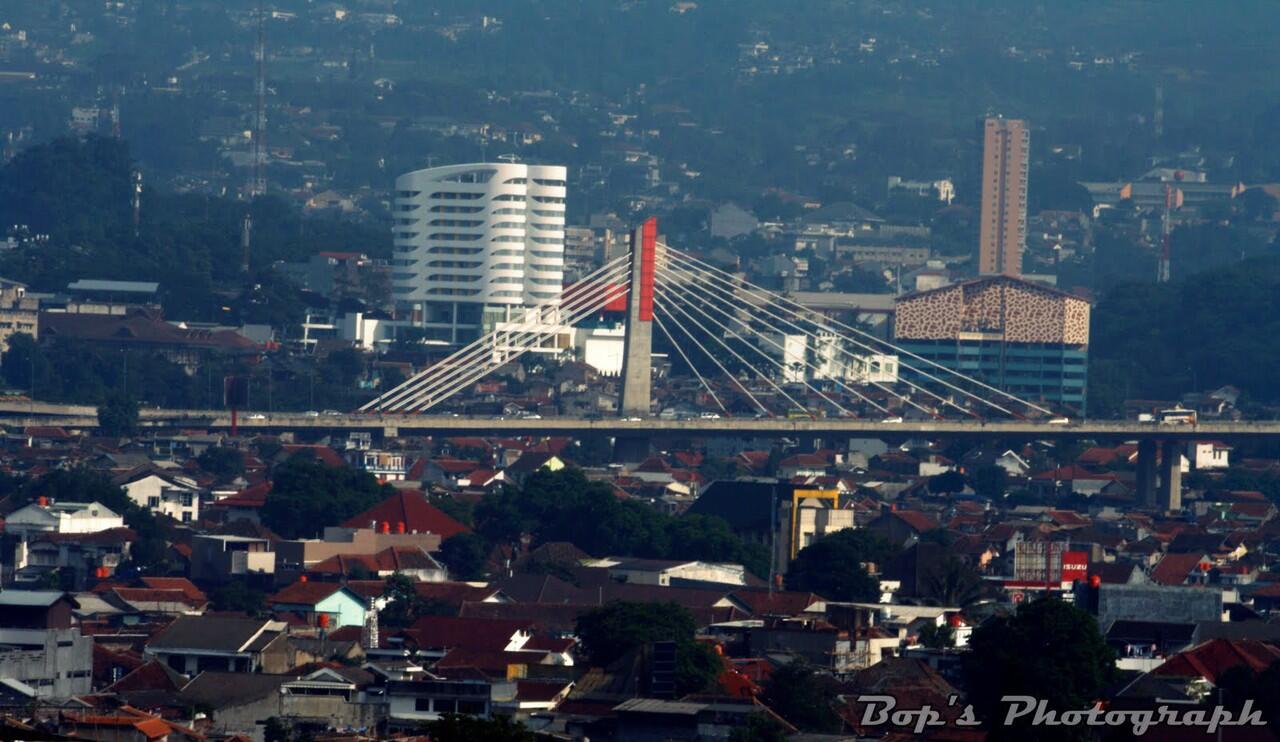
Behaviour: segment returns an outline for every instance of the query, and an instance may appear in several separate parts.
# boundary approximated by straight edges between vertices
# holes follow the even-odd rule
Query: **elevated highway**
[[[924,421],[884,422],[873,419],[825,418],[814,419],[720,418],[687,420],[550,417],[537,419],[451,416],[447,415],[357,413],[347,414],[321,414],[244,411],[238,414],[238,427],[245,432],[287,432],[324,434],[334,432],[366,431],[381,435],[449,435],[472,436],[560,435],[577,436],[594,434],[631,437],[779,437],[1000,439],[1089,439],[1109,442],[1146,439],[1177,440],[1219,439],[1236,441],[1280,437],[1280,421],[1220,421],[1177,425],[1127,421],[1082,421],[1065,424],[1029,421]],[[11,426],[48,425],[90,429],[98,425],[93,407],[0,401],[0,423]],[[227,410],[190,410],[144,409],[139,413],[144,427],[155,429],[191,428],[225,430],[233,424]]]

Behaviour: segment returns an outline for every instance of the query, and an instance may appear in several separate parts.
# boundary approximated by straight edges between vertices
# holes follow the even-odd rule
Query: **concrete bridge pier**
[[[1156,493],[1157,477],[1157,441],[1150,439],[1141,439],[1138,444],[1136,467],[1136,473],[1137,501],[1143,505],[1153,507],[1157,505]]]
[[[1161,473],[1159,499],[1159,507],[1165,512],[1181,510],[1181,470],[1182,446],[1179,440],[1164,440],[1162,444],[1160,469]]]

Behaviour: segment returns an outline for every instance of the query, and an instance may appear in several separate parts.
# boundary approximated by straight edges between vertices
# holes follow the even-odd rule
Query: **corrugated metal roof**
[[[157,292],[159,284],[155,282],[147,282],[91,279],[80,279],[67,285],[67,291],[102,291],[132,293],[143,293],[152,294]]]

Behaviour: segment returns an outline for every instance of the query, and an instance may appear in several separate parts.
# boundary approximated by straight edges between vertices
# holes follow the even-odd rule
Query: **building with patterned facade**
[[[1053,288],[1007,276],[990,276],[902,296],[896,302],[893,326],[895,343],[904,350],[983,381],[1029,401],[1043,400],[1067,410],[1082,411],[1085,405],[1090,313],[1089,301]],[[927,366],[904,355],[903,363],[918,367]],[[912,372],[904,366],[900,374],[911,379]]]
[[[429,168],[397,177],[394,217],[393,293],[402,318],[425,331],[426,338],[461,345],[519,316],[524,308],[559,301],[563,282],[566,167],[509,163],[484,163]]]

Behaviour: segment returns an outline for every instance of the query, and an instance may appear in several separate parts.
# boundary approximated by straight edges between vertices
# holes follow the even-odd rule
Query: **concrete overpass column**
[[[1157,467],[1156,463],[1157,445],[1156,441],[1149,439],[1141,439],[1138,446],[1136,466],[1137,470],[1136,484],[1137,488],[1137,499],[1140,504],[1153,507],[1157,504],[1156,495],[1156,487]]]
[[[1165,511],[1176,511],[1181,510],[1181,471],[1182,446],[1179,440],[1166,440],[1162,442],[1161,459],[1161,473],[1159,507]]]

